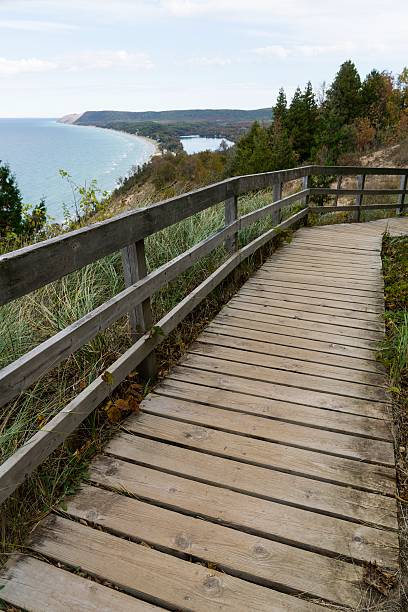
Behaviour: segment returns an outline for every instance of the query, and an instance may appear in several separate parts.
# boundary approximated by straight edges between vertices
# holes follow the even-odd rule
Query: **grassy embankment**
[[[14,302],[0,308],[0,368],[11,362],[123,289],[123,279],[120,255],[116,253]],[[70,437],[12,497],[1,509],[1,552],[3,561],[12,550],[20,549],[28,532],[46,512],[59,501],[64,494],[74,489],[86,472],[86,467],[91,456],[101,449],[104,441],[114,431],[120,416],[125,416],[129,410],[129,403],[119,402],[119,409],[112,409],[112,403],[107,403],[93,413],[76,433]],[[41,428],[73,397],[111,364],[130,344],[127,320],[123,318],[55,368],[15,401],[2,408],[2,418],[0,422],[0,462],[4,460]],[[221,204],[148,238],[146,247],[149,269],[153,269],[176,256],[223,226],[223,205]],[[241,268],[240,274],[227,281],[204,302],[161,346],[159,353],[160,366],[163,373],[220,307],[252,268],[261,262],[262,256],[255,256]],[[224,248],[219,248],[154,296],[153,305],[155,321],[167,312],[224,261],[227,255]],[[271,202],[271,192],[264,192],[240,198],[239,206],[241,215]],[[145,390],[137,384],[137,379],[131,378],[119,388],[114,398],[128,398],[131,392],[137,405]],[[271,227],[270,217],[240,232],[239,238],[241,245],[246,243]]]
[[[408,606],[408,237],[394,238],[386,235],[383,242],[383,263],[385,286],[385,302],[386,340],[381,352],[383,360],[389,371],[394,402],[393,403],[395,431],[395,444],[398,486],[397,498],[399,503],[402,591],[402,606]]]

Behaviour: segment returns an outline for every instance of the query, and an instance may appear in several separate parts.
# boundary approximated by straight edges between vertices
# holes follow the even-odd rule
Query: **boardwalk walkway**
[[[376,360],[376,346],[383,337],[383,284],[380,253],[382,235],[388,221],[299,229],[291,243],[281,248],[255,273],[205,330],[182,360],[143,402],[141,415],[128,418],[121,431],[91,465],[89,482],[74,496],[68,498],[64,512],[48,516],[34,532],[29,551],[8,565],[1,597],[13,604],[32,611],[125,611],[176,610],[248,612],[310,611],[347,606],[359,609],[368,587],[365,574],[370,563],[372,573],[398,569],[398,549],[394,454],[383,368]],[[408,218],[390,220],[389,227],[393,233],[408,233]]]

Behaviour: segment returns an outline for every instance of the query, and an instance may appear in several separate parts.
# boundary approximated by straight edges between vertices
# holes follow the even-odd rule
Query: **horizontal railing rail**
[[[242,262],[282,231],[308,218],[309,213],[356,211],[358,221],[362,210],[393,209],[400,213],[405,209],[408,169],[389,168],[305,166],[297,168],[254,175],[235,177],[153,205],[126,213],[4,255],[0,257],[0,304],[5,304],[32,292],[110,254],[121,251],[126,286],[124,290],[39,345],[0,371],[0,407],[5,405],[73,353],[123,316],[129,314],[134,343],[105,373],[97,378],[67,405],[25,444],[0,466],[0,503],[6,499],[27,476],[104,400],[137,367],[144,370],[146,377],[154,378],[155,372],[154,349],[198,304]],[[167,263],[148,273],[144,249],[144,238],[222,202],[225,203],[225,226]],[[223,243],[230,255],[223,264],[156,324],[163,334],[152,334],[151,296]],[[242,216],[238,216],[238,197],[247,193],[272,188],[272,202]],[[311,187],[311,176],[357,176],[358,187],[354,189]],[[273,227],[245,246],[238,248],[237,232],[268,216],[272,219]],[[365,189],[365,176],[376,175],[401,176],[399,189]],[[344,206],[313,206],[313,196],[356,196],[356,204]],[[364,196],[398,196],[398,203],[362,205]],[[300,179],[302,183],[300,190],[283,198],[283,183]],[[301,208],[282,222],[283,209],[300,202]]]

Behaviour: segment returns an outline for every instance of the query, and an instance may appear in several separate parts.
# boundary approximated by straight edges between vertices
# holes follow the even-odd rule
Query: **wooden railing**
[[[386,168],[307,166],[280,171],[232,178],[142,209],[138,209],[7,254],[0,257],[0,305],[10,302],[114,252],[121,250],[126,288],[120,293],[36,347],[0,371],[0,406],[4,405],[26,389],[34,382],[124,315],[129,314],[134,344],[100,376],[71,401],[35,435],[0,466],[0,503],[6,499],[28,475],[58,447],[101,402],[137,367],[150,379],[155,375],[154,349],[197,305],[243,261],[283,230],[307,218],[310,212],[319,214],[329,212],[356,211],[355,219],[360,220],[362,210],[393,209],[400,215],[404,210],[407,187],[408,169]],[[152,272],[147,273],[144,243],[146,237],[221,202],[225,202],[225,226],[217,232]],[[156,324],[163,332],[159,334],[150,333],[153,324],[150,296],[223,243],[230,255],[223,264]],[[238,216],[238,197],[244,194],[272,187],[272,202],[243,216]],[[358,176],[358,189],[311,188],[310,177],[319,176]],[[275,226],[239,249],[237,237],[240,230],[270,215]],[[367,175],[401,176],[399,189],[364,189]],[[312,206],[313,195],[356,196],[356,204],[351,206]],[[363,205],[364,196],[387,196],[398,195],[397,203]],[[291,195],[282,197],[284,183],[302,178],[302,189]],[[301,209],[283,222],[283,209],[299,201]]]

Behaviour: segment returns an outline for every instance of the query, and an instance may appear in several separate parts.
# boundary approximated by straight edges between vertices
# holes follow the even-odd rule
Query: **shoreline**
[[[113,128],[107,128],[100,126],[78,126],[81,127],[94,127],[105,130],[113,132],[121,133],[131,137],[146,141],[147,142],[154,146],[154,151],[149,159],[149,162],[152,156],[153,157],[161,154],[158,141],[148,137],[135,134],[128,132],[124,130],[120,130]]]

